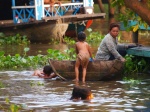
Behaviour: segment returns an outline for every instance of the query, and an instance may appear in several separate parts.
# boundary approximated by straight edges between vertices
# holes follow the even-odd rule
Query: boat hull
[[[106,61],[98,60],[96,60],[92,62],[89,62],[87,69],[86,80],[92,81],[96,81],[109,79],[111,80],[115,78],[113,77],[116,77],[121,74],[121,73],[123,69],[123,64],[122,62],[118,60]],[[75,70],[74,72],[75,65],[75,61],[69,61],[67,60],[65,61],[51,60],[51,62],[54,67],[58,73],[62,76],[67,79],[71,79],[69,80],[75,79]],[[79,69],[80,73],[79,77],[81,81],[82,75],[82,68],[80,67]]]
[[[21,35],[26,35],[27,37],[31,42],[32,43],[49,43],[51,39],[53,39],[57,40],[61,42],[63,42],[63,37],[64,35],[70,37],[74,37],[78,36],[76,34],[80,32],[85,30],[88,23],[89,22],[85,22],[85,24],[77,24],[77,26],[76,28],[76,24],[70,23],[71,24],[65,23],[56,23],[56,21],[51,21],[45,22],[41,21],[43,22],[33,22],[27,23],[13,24],[12,22],[8,24],[6,23],[0,25],[0,31],[4,33],[6,36],[15,35],[18,33]],[[92,24],[91,22],[90,26]]]
[[[21,35],[26,35],[27,37],[31,42],[31,43],[38,42],[36,43],[40,42],[45,43],[51,42],[50,41],[53,37],[56,40],[62,41],[62,38],[66,31],[68,27],[68,26],[67,22],[65,25],[65,23],[57,24],[56,21],[51,21],[45,22],[41,21],[40,23],[40,21],[38,22],[23,23],[17,24],[13,24],[13,23],[0,25],[0,31],[4,33],[5,35],[6,33],[6,36],[12,35],[16,35],[18,33]]]

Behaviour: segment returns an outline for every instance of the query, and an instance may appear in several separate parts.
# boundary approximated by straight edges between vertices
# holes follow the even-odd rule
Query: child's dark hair
[[[81,31],[81,32],[78,33],[78,40],[80,41],[84,41],[86,38],[86,34],[85,33]]]
[[[81,98],[81,100],[86,100],[87,97],[91,94],[92,94],[91,90],[89,88],[85,87],[83,87],[75,86],[73,89],[72,93],[72,97],[69,99],[73,100],[71,99],[76,99]]]
[[[44,66],[43,70],[44,74],[50,75],[53,71],[51,67],[52,66],[47,65],[45,66]]]
[[[109,28],[109,32],[110,31],[113,29],[111,28],[118,27],[119,30],[120,28],[119,24],[115,23],[111,23]]]

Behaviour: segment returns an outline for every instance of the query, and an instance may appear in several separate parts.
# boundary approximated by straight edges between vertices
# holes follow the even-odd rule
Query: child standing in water
[[[85,83],[86,72],[87,66],[89,62],[90,56],[92,60],[92,55],[90,47],[88,43],[86,41],[85,43],[86,36],[84,32],[79,32],[78,35],[78,43],[77,41],[75,45],[77,56],[75,66],[75,75],[76,77],[74,81],[77,81],[78,83],[79,79],[79,66],[81,65],[83,70],[82,73],[82,82]]]

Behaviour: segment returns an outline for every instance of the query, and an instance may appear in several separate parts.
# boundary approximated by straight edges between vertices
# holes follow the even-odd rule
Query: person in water
[[[122,57],[117,50],[117,37],[119,33],[120,26],[118,24],[114,23],[110,24],[109,32],[104,38],[100,44],[99,48],[98,46],[98,51],[97,51],[95,59],[98,60],[109,60],[118,59],[122,61],[123,62],[125,62],[125,58]]]
[[[37,76],[41,78],[48,79],[55,78],[57,76],[53,71],[51,67],[52,66],[47,65],[45,67],[44,65],[43,71],[37,70],[34,71],[33,76]]]
[[[60,1],[50,0],[44,0],[44,4],[49,4],[50,5],[50,9],[46,9],[49,10],[49,13],[51,16],[54,15],[52,16],[56,15],[56,12],[54,8],[54,5],[57,4],[60,6],[61,6],[61,2]]]
[[[50,6],[54,6],[52,5],[57,4],[61,5],[61,2],[60,1],[50,0],[44,0],[44,4],[50,4]]]
[[[90,100],[94,98],[92,93],[90,89],[86,87],[75,86],[73,89],[71,98],[69,99],[72,100]]]
[[[86,41],[85,43],[86,35],[84,32],[79,32],[78,35],[78,42],[76,42],[75,47],[77,55],[76,59],[75,68],[75,80],[73,80],[78,82],[79,80],[79,66],[81,65],[83,70],[82,73],[82,80],[83,84],[85,82],[86,74],[87,66],[89,62],[90,57],[92,60],[92,55],[90,47],[88,43]]]

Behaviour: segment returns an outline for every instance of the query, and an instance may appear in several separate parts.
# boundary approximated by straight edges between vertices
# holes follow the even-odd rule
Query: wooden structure
[[[131,55],[143,57],[150,58],[150,47],[146,47],[141,46],[137,47],[127,49],[127,54],[130,54]]]
[[[14,23],[24,23],[36,20],[36,21],[43,20],[43,19],[47,21],[48,20],[58,20],[60,18],[64,20],[65,19],[70,19],[71,17],[71,20],[67,22],[72,22],[72,18],[76,21],[88,19],[93,19],[101,17],[105,18],[105,13],[101,13],[95,14],[93,12],[93,0],[83,0],[83,2],[81,2],[77,3],[72,1],[72,3],[64,3],[60,5],[56,4],[52,5],[54,6],[52,7],[51,8],[49,4],[44,4],[44,0],[35,0],[31,2],[34,2],[29,4],[31,5],[27,6],[15,6],[15,0],[12,0],[12,1],[13,19]],[[79,11],[79,10],[83,9],[82,10],[82,15],[77,15]],[[68,12],[72,12],[68,15],[70,16],[66,16]],[[74,18],[81,18],[75,20]],[[90,14],[92,15],[87,15]],[[78,16],[75,16],[76,15]]]
[[[69,34],[73,32],[74,30],[73,35],[77,33],[78,30],[75,30],[78,28],[75,28],[70,32],[67,29],[70,24],[77,24],[83,22],[86,24],[80,25],[77,26],[83,26],[83,27],[80,31],[86,30],[85,29],[87,25],[87,21],[90,20],[100,18],[105,18],[105,13],[98,13],[94,14],[93,9],[93,0],[83,0],[83,2],[76,2],[72,1],[72,3],[62,3],[61,5],[55,4],[52,7],[48,4],[44,4],[44,0],[30,0],[30,3],[23,6],[16,6],[15,1],[17,0],[12,0],[13,21],[9,22],[1,21],[0,28],[1,31],[9,35],[16,35],[14,34],[19,33],[22,35],[27,35],[27,36],[31,41],[32,42],[50,42],[48,41],[52,38],[59,40],[63,40],[61,38],[65,35],[66,31],[69,32]],[[43,37],[45,38],[40,38]]]
[[[150,30],[150,27],[146,28],[143,24],[141,25],[139,25],[139,27],[137,31],[136,32],[132,32],[132,40],[134,43],[138,43],[138,30]],[[120,30],[124,30],[123,31],[128,29],[129,28],[138,24],[138,22],[133,20],[129,20],[127,26],[124,26],[123,22],[120,22]]]
[[[120,77],[121,73],[121,72],[123,69],[123,65],[124,65],[121,61],[117,60],[108,61],[98,60],[94,60],[93,62],[89,62],[87,70],[86,80],[95,81],[107,79],[109,79],[113,80],[115,76],[116,77]],[[69,80],[70,78],[71,80],[75,78],[75,70],[74,72],[75,65],[75,61],[64,60],[62,61],[55,60],[51,60],[51,63],[58,73],[65,78]],[[81,71],[81,67],[80,69],[80,81],[82,77]]]

